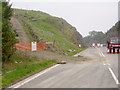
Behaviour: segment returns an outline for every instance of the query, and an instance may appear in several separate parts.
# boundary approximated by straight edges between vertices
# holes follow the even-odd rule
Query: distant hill
[[[90,31],[88,36],[84,37],[84,43],[88,46],[92,45],[92,43],[101,43],[103,38],[105,37],[104,33],[101,31]]]
[[[109,38],[116,37],[120,37],[120,21],[118,22],[105,33],[102,32],[92,31],[92,34],[90,31],[90,35],[89,35],[85,37],[84,38],[84,43],[89,46],[90,45],[93,43],[105,43],[111,39]]]
[[[115,37],[120,37],[120,21],[118,21],[111,29],[110,27],[110,31],[109,29],[105,34],[105,36],[102,41],[104,42],[109,41],[110,38]]]
[[[55,45],[56,50],[65,52],[69,49],[78,49],[78,44],[82,44],[83,47],[83,40],[82,35],[76,30],[77,29],[68,23],[68,22],[61,18],[55,17],[43,12],[39,11],[28,10],[14,9],[14,14],[11,20],[11,22],[15,31],[16,30],[17,34],[18,32],[18,37],[17,37],[20,42],[28,42],[35,41],[40,42],[44,41],[51,42],[55,41],[56,44]]]

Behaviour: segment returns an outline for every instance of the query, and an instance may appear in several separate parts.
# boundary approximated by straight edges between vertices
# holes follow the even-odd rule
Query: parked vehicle
[[[107,44],[108,52],[109,53],[120,53],[120,38],[116,37],[114,37],[110,39],[111,40],[107,42],[108,46]]]

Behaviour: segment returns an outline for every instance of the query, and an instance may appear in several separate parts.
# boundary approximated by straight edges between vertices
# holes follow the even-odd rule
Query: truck
[[[112,37],[112,39],[111,37],[109,41],[107,41],[107,46],[108,52],[106,53],[111,54],[116,54],[120,53],[120,38],[116,37]]]

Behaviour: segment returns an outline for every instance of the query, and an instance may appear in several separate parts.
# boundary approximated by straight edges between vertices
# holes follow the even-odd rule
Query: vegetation
[[[101,41],[104,37],[104,33],[100,31],[101,32],[95,31],[90,31],[88,36],[84,37],[84,42],[85,40],[86,45],[91,45],[93,43],[100,43]]]
[[[9,59],[13,54],[15,50],[13,48],[14,44],[17,42],[15,38],[15,34],[13,30],[12,29],[10,22],[10,19],[12,15],[12,11],[14,10],[11,9],[11,5],[9,5],[9,2],[2,2],[2,59],[3,61],[7,61],[11,60]]]
[[[89,32],[89,35],[84,38],[85,43],[88,45],[90,45],[92,43],[105,43],[111,39],[109,38],[116,37],[120,37],[120,21],[118,21],[115,25],[110,28],[105,34],[102,32],[93,31]]]
[[[2,24],[2,58],[3,61],[1,71],[2,69],[2,76],[0,76],[0,81],[2,78],[2,83],[0,83],[0,86],[5,86],[9,84],[26,76],[34,73],[38,71],[48,67],[56,63],[56,60],[42,60],[35,57],[28,56],[26,53],[22,52],[15,51],[15,49],[13,47],[17,41],[15,38],[17,33],[12,29],[12,26],[10,22],[12,16],[13,10],[12,8],[11,10],[11,4],[10,6],[9,2],[2,2],[2,23],[0,21],[0,24]]]
[[[120,37],[120,21],[119,21],[111,28],[109,28],[111,29],[107,31],[105,35],[105,38],[102,40],[106,41],[109,41],[110,38],[115,37]]]
[[[77,45],[80,44],[82,44],[82,37],[79,33],[79,36],[78,33],[75,28],[68,23],[63,19],[62,18],[54,17],[48,14],[44,13],[40,11],[24,10],[18,9],[14,9],[14,18],[17,18],[21,23],[24,29],[24,30],[29,38],[29,40],[30,42],[34,40],[38,42],[47,41],[47,42],[51,42],[55,41],[55,45],[56,51],[67,52],[68,49],[76,49],[76,50],[78,49]]]
[[[2,50],[2,15],[0,14],[0,52],[2,52],[1,50]],[[2,13],[2,2],[0,2],[0,13]],[[1,57],[2,55],[0,55]],[[0,53],[0,54],[2,54]]]
[[[0,83],[0,86],[6,86],[15,81],[25,77],[36,72],[46,68],[56,63],[58,61],[54,60],[42,60],[35,57],[30,56],[25,52],[15,51],[14,46],[17,41],[15,38],[17,35],[19,38],[19,33],[16,32],[18,31],[14,31],[11,22],[11,17],[15,18],[20,22],[23,27],[24,31],[28,37],[29,38],[29,42],[34,41],[40,42],[44,41],[51,42],[55,41],[55,49],[59,51],[67,52],[68,49],[74,49],[78,51],[67,54],[70,55],[70,56],[75,54],[83,50],[83,49],[77,50],[79,49],[77,46],[77,45],[82,44],[82,36],[77,32],[75,28],[65,21],[64,19],[51,16],[51,15],[38,11],[14,9],[14,13],[13,10],[12,8],[11,10],[11,5],[6,1],[7,2],[2,2],[2,20],[0,23],[1,25],[2,23],[2,59],[3,61],[1,70],[2,72],[2,76],[0,76],[0,81],[2,78],[2,83]]]
[[[77,51],[73,51],[66,54],[69,56],[72,56],[83,51],[83,50],[87,49],[85,46],[84,48],[76,50]]]
[[[2,69],[1,71],[2,65],[2,15],[0,14],[0,74],[2,73]],[[2,2],[0,0],[0,13],[3,13],[2,12]],[[2,83],[2,77],[0,75],[0,87]]]
[[[50,66],[56,63],[58,61],[54,60],[41,60],[35,57],[31,57],[26,54],[26,53],[21,52],[17,52],[10,58],[11,60],[12,61],[3,64],[3,70],[2,68],[3,73],[2,78],[2,86],[5,86],[11,83],[24,77],[34,73]]]

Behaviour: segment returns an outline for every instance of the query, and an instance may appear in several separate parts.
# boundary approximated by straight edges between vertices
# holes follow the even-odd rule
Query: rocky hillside
[[[56,50],[65,51],[67,51],[69,49],[78,49],[78,45],[81,44],[83,45],[83,39],[80,33],[78,32],[77,32],[76,28],[69,24],[68,22],[61,18],[55,17],[43,12],[39,11],[28,10],[14,9],[14,14],[11,20],[12,26],[13,24],[13,29],[17,31],[18,35],[17,36],[19,37],[17,37],[20,42],[29,42],[33,41],[42,42],[42,41],[53,42],[53,41],[55,42],[55,46]]]

